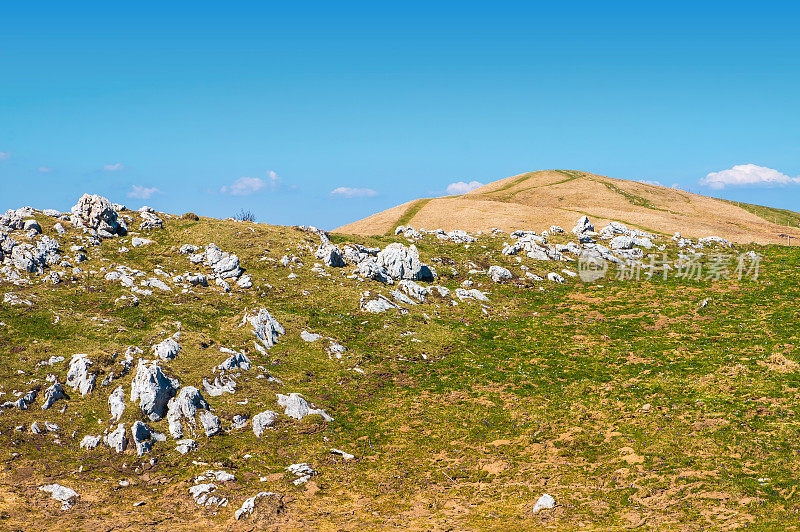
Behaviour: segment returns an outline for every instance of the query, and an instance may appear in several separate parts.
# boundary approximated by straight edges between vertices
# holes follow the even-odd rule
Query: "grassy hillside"
[[[784,209],[755,205],[728,200],[722,200],[742,208],[754,214],[767,221],[780,226],[784,226],[788,228],[795,228],[800,227],[800,213]]]
[[[28,410],[4,409],[0,415],[0,528],[11,530],[107,530],[113,527],[168,530],[210,527],[238,530],[438,530],[733,529],[775,530],[798,521],[800,358],[800,249],[777,246],[738,246],[735,253],[753,250],[763,255],[759,278],[603,280],[589,285],[565,274],[566,284],[529,280],[526,271],[540,275],[575,268],[575,263],[537,261],[500,254],[509,234],[483,235],[467,246],[426,236],[416,242],[422,260],[438,270],[437,284],[454,290],[468,279],[490,299],[484,302],[432,295],[423,303],[377,315],[358,310],[364,290],[388,295],[395,287],[351,277],[353,266],[312,271],[318,238],[299,229],[210,219],[196,221],[164,217],[165,227],[146,234],[154,243],[133,249],[130,235],[87,248],[83,271],[54,286],[34,276],[25,287],[0,281],[0,302],[9,293],[33,304],[2,304],[0,315],[0,401],[17,399],[15,393],[48,386],[49,373],[63,383],[71,355],[87,352],[100,374],[94,391],[84,397],[68,388],[70,398],[43,412],[40,397]],[[215,436],[195,435],[198,449],[181,456],[170,436],[140,458],[130,449],[120,456],[102,444],[91,452],[78,447],[82,438],[112,428],[106,399],[116,386],[124,385],[126,407],[121,422],[145,421],[152,429],[167,434],[167,420],[152,422],[128,399],[132,374],[101,386],[129,346],[138,346],[152,360],[151,347],[180,329],[182,349],[174,360],[159,364],[183,385],[200,385],[226,357],[219,346],[245,351],[255,368],[236,376],[236,393],[206,398],[225,429]],[[237,254],[255,286],[224,293],[214,285],[189,289],[141,295],[135,307],[114,302],[129,291],[104,275],[120,264],[154,275],[157,268],[171,275],[198,270],[177,248],[211,243]],[[299,421],[284,416],[258,439],[249,428],[233,429],[232,417],[272,410],[282,413],[275,394],[299,392],[335,419],[326,423],[318,414]],[[265,355],[256,351],[244,315],[264,306],[287,330]],[[217,483],[230,504],[222,507],[199,507],[187,491],[208,468],[229,471],[236,480]],[[237,522],[233,512],[261,490],[280,494],[282,503]],[[69,486],[81,496],[72,510],[65,510],[37,487],[51,482]],[[332,235],[333,242],[382,247],[403,237]],[[286,466],[306,462],[319,473],[299,486]],[[510,269],[513,279],[494,284],[484,271],[494,264]],[[531,514],[534,502],[545,492],[556,498],[556,508]],[[85,245],[78,231],[69,226],[61,246]],[[33,421],[58,423],[58,432],[30,433]],[[326,353],[329,337],[347,348],[341,359]],[[669,238],[660,240],[671,260],[681,252]],[[45,234],[54,235],[52,218],[37,214]],[[304,330],[326,337],[310,344],[300,338]],[[66,358],[51,367],[38,365],[54,355]],[[574,234],[547,237],[552,243],[567,243]],[[355,455],[351,461],[330,453],[332,447]],[[706,249],[706,267],[723,248]],[[299,259],[288,268],[279,262],[285,254]]]

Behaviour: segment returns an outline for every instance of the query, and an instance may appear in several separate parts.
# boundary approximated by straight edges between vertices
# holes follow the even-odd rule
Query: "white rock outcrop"
[[[127,226],[124,220],[118,214],[108,199],[98,195],[94,195],[84,194],[77,203],[71,210],[72,215],[70,219],[73,224],[78,227],[86,227],[95,231],[97,235],[103,238],[112,238],[117,235],[124,236],[127,234]]]
[[[413,244],[409,247],[399,243],[392,243],[377,254],[376,261],[377,265],[385,270],[391,278],[397,280],[402,279],[432,281],[434,277],[433,273],[428,266],[420,261],[418,250]]]
[[[83,395],[90,393],[93,389],[95,384],[97,375],[93,373],[89,373],[89,367],[93,365],[87,354],[77,354],[72,357],[67,375],[66,384]]]
[[[252,427],[254,435],[259,438],[267,428],[272,426],[277,421],[279,414],[273,411],[268,410],[253,416],[252,423]]]
[[[326,421],[333,421],[333,418],[327,414],[324,410],[315,408],[307,402],[305,398],[300,393],[290,393],[289,395],[279,394],[277,396],[279,406],[284,407],[286,416],[299,420],[308,415],[320,414]]]
[[[143,412],[153,421],[158,421],[165,416],[168,402],[179,386],[178,380],[167,378],[155,360],[148,366],[141,358],[135,375],[132,381],[130,399],[132,403],[138,403]]]
[[[57,484],[48,484],[37,488],[41,491],[48,492],[54,500],[61,502],[61,510],[69,510],[73,506],[75,501],[78,497],[78,494],[73,489]]]
[[[253,329],[253,333],[263,346],[263,348],[268,349],[275,345],[280,335],[286,334],[284,328],[265,308],[261,308],[258,312],[251,316],[245,315],[244,321],[249,322]]]

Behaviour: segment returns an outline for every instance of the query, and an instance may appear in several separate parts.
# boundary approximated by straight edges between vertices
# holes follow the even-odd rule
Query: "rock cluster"
[[[98,195],[83,194],[76,205],[72,207],[70,221],[77,227],[85,227],[93,231],[102,238],[112,238],[116,236],[125,236],[128,231],[125,220],[121,218],[108,199]]]

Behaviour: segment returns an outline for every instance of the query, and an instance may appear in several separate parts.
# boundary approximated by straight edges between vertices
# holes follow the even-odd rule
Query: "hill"
[[[800,248],[775,245],[741,245],[649,235],[616,224],[570,233],[407,233],[395,236],[328,235],[318,230],[127,209],[97,196],[83,196],[71,213],[20,208],[0,218],[0,530],[183,530],[207,527],[230,530],[505,530],[785,528],[800,510],[797,490],[800,381]],[[583,258],[607,260],[608,272],[584,281]]]
[[[482,231],[498,228],[508,232],[519,229],[543,230],[553,224],[569,228],[579,216],[586,215],[604,224],[615,220],[657,235],[677,231],[692,237],[718,236],[734,242],[787,243],[787,234],[792,237],[792,244],[800,243],[800,214],[781,210],[735,203],[703,196],[671,188],[568,170],[549,170],[522,174],[490,183],[464,195],[415,200],[338,228],[334,231],[346,234],[389,234],[400,224],[430,229]]]

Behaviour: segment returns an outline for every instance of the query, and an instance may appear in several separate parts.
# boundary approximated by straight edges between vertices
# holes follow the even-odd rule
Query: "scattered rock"
[[[155,360],[149,367],[140,359],[135,377],[132,382],[130,400],[134,403],[138,401],[141,409],[152,421],[158,421],[164,417],[168,402],[179,386],[177,380],[167,378]]]
[[[196,449],[197,447],[196,441],[193,439],[181,439],[176,442],[176,450],[181,454],[185,454]]]
[[[265,492],[263,491],[245,500],[240,508],[235,511],[235,519],[239,520],[243,517],[251,516],[257,508],[261,514],[263,504],[268,501],[270,507],[267,513],[271,515],[277,514],[283,512],[283,507],[282,496],[273,492]]]
[[[138,456],[142,456],[145,452],[149,452],[151,450],[153,443],[153,439],[151,431],[143,422],[137,420],[133,424],[131,428],[132,439],[136,448],[137,454]]]
[[[162,360],[171,360],[175,358],[180,350],[181,347],[173,336],[152,347],[154,355]]]
[[[61,502],[61,510],[69,510],[74,504],[75,500],[79,497],[77,493],[70,488],[57,484],[50,484],[39,487],[39,490],[50,493],[53,499]]]
[[[119,453],[123,453],[127,447],[128,443],[128,439],[126,435],[124,424],[119,423],[117,429],[105,436],[104,441],[109,447]]]
[[[272,426],[277,420],[279,414],[268,410],[257,414],[253,417],[252,424],[253,432],[256,437],[259,438],[267,428]]]
[[[200,421],[204,429],[206,436],[210,437],[218,433],[221,429],[221,422],[218,416],[213,414],[207,410],[203,410],[199,415]]]
[[[315,257],[323,261],[324,264],[329,267],[344,267],[346,264],[341,251],[337,246],[330,244],[319,247],[315,254]]]
[[[433,281],[434,277],[433,273],[428,266],[424,264],[420,261],[417,248],[412,244],[409,248],[399,243],[391,243],[383,250],[377,254],[376,261],[377,265],[385,270],[390,277],[396,280],[403,279],[429,281]]]
[[[512,274],[508,269],[495,265],[489,267],[488,274],[493,281],[493,282],[497,283],[512,278]]]
[[[255,315],[251,316],[245,315],[243,322],[248,320],[253,328],[253,333],[261,343],[265,349],[271,348],[277,341],[280,335],[285,334],[285,330],[281,325],[265,308],[261,308]]]
[[[88,373],[88,368],[93,364],[86,354],[77,354],[72,357],[67,375],[66,384],[76,390],[80,391],[81,395],[85,395],[89,393],[93,390],[97,375]]]
[[[326,421],[333,421],[333,418],[327,414],[324,410],[315,408],[307,402],[301,394],[297,393],[290,393],[289,395],[277,394],[279,406],[286,408],[284,414],[295,419],[299,420],[308,415],[319,414]]]
[[[556,502],[554,498],[548,494],[544,494],[537,500],[532,510],[532,514],[536,514],[540,511],[545,509],[549,509],[553,508],[556,504]]]
[[[124,389],[120,384],[108,398],[108,403],[111,414],[111,419],[114,421],[119,421],[125,409],[124,398]]]
[[[42,410],[46,410],[53,406],[55,402],[61,399],[70,399],[64,391],[62,386],[57,382],[45,390],[44,395],[44,402],[42,406]]]
[[[237,352],[223,347],[219,350],[224,353],[231,353],[231,356],[217,367],[218,369],[227,371],[240,370],[248,371],[251,367],[251,360],[242,352]]]

